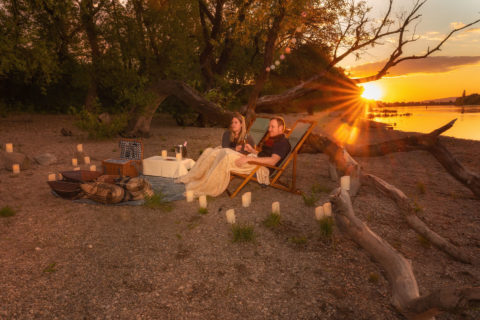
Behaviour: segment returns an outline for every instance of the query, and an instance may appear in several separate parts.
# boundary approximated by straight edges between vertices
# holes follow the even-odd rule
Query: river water
[[[374,108],[376,115],[384,109],[391,111],[396,110],[398,114],[392,113],[388,113],[394,116],[384,117],[374,117],[373,120],[392,125],[395,130],[414,132],[428,133],[446,124],[456,118],[457,120],[453,127],[446,131],[442,135],[465,139],[480,140],[480,106],[468,106],[460,107],[448,105],[441,105],[437,106],[420,106],[390,107]],[[408,112],[411,116],[405,116]]]

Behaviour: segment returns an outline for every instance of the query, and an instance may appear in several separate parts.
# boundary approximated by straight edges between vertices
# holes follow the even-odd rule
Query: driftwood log
[[[452,244],[429,228],[423,221],[419,219],[411,202],[408,198],[402,191],[378,177],[370,174],[365,174],[361,176],[362,184],[374,187],[382,193],[392,198],[400,209],[402,214],[410,227],[439,249],[445,252],[458,261],[465,263],[472,263],[472,260],[463,249]]]
[[[355,215],[349,194],[345,191],[339,188],[332,193],[331,200],[334,206],[334,217],[339,229],[373,256],[376,261],[380,263],[385,270],[388,279],[392,287],[392,303],[396,309],[408,318],[413,319],[430,319],[437,314],[445,311],[454,312],[480,301],[480,288],[447,288],[436,291],[424,296],[420,296],[418,286],[412,268],[411,263],[390,245],[371,230],[359,219]]]

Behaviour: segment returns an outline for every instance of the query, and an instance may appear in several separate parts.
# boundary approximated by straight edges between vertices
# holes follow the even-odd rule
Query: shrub
[[[173,209],[173,205],[169,202],[164,199],[164,195],[161,193],[156,193],[152,196],[146,196],[144,206],[149,208],[152,209],[161,209],[161,210],[169,212]]]
[[[233,242],[250,242],[254,240],[255,239],[255,235],[253,226],[244,225],[246,226],[235,224],[232,225]]]
[[[269,228],[273,228],[278,227],[281,223],[281,217],[279,214],[275,213],[271,213],[263,222],[264,225]]]
[[[128,116],[125,114],[120,114],[113,116],[110,123],[103,123],[98,120],[99,114],[90,112],[84,109],[79,112],[74,112],[76,119],[76,125],[81,129],[87,132],[89,138],[98,140],[111,138],[116,136],[122,132],[127,128],[128,120]]]
[[[198,213],[204,215],[208,213],[208,209],[206,208],[201,208],[201,207],[198,209]]]
[[[14,209],[13,209],[7,205],[0,209],[0,216],[3,217],[10,217],[15,215],[16,213]]]
[[[319,222],[320,231],[321,235],[325,237],[329,237],[331,236],[333,232],[333,228],[334,222],[333,217],[323,217]]]

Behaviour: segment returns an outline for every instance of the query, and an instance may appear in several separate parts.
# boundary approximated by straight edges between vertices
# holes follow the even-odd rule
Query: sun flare
[[[364,89],[364,90],[361,96],[362,98],[370,100],[379,100],[383,97],[383,93],[382,89],[378,84],[372,83],[366,83],[361,85]]]

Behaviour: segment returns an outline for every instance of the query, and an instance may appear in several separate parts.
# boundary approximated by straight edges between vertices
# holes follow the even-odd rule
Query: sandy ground
[[[0,319],[403,319],[391,305],[391,291],[382,269],[369,255],[335,228],[333,238],[322,237],[314,217],[314,207],[306,206],[302,197],[251,183],[243,190],[252,192],[253,204],[250,208],[241,208],[241,196],[231,200],[225,193],[209,202],[207,215],[199,215],[197,203],[175,202],[173,211],[167,212],[142,207],[127,207],[81,204],[54,197],[46,183],[48,173],[70,170],[76,144],[83,143],[86,152],[99,167],[102,159],[118,157],[118,139],[103,141],[88,141],[69,116],[19,115],[0,119],[0,143],[13,142],[16,150],[31,156],[49,152],[58,157],[58,163],[50,166],[36,165],[16,176],[0,168],[0,208],[9,205],[16,210],[16,216],[0,219]],[[423,208],[419,215],[432,229],[466,250],[474,258],[480,257],[480,201],[466,188],[450,176],[432,156],[425,152],[418,151],[373,158],[357,158],[366,172],[375,174],[400,188]],[[406,224],[394,203],[371,188],[363,187],[354,201],[355,212],[372,229],[410,259],[422,294],[447,286],[480,286],[480,267],[456,262],[442,252],[422,241]],[[203,148],[219,145],[223,128],[180,128],[166,117],[158,117],[152,125],[152,137],[144,141],[146,157],[157,155],[164,149],[187,140],[190,156],[196,159]],[[332,190],[337,185],[328,178],[326,155],[301,154],[299,158],[297,182],[300,189],[308,193],[315,184]],[[480,142],[443,138],[444,145],[468,168],[480,174]],[[254,226],[255,242],[233,243],[231,230],[225,219],[225,210],[235,208],[238,223]],[[358,143],[374,142],[401,136],[397,131],[367,130],[360,133]],[[261,223],[269,215],[272,201],[280,201],[283,225],[273,231]],[[457,315],[442,314],[436,319],[479,319],[480,310],[476,309]],[[334,120],[323,113],[315,118],[321,121],[317,129],[332,133]],[[60,134],[61,127],[73,130],[73,137],[65,137]],[[322,192],[317,204],[327,201],[328,193]],[[302,115],[286,116],[289,125]],[[419,185],[425,185],[425,193],[420,192]]]

